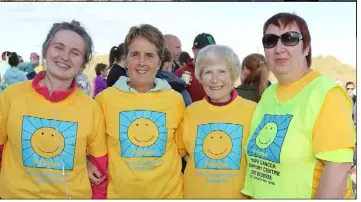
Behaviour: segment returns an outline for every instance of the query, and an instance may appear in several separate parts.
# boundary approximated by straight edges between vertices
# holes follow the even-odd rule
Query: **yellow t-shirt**
[[[316,158],[332,162],[353,162],[353,153],[355,142],[355,132],[352,120],[352,109],[350,106],[348,98],[341,87],[335,87],[328,92],[321,110],[313,129],[313,143],[312,141],[313,148]],[[285,86],[279,85],[276,90],[277,97],[281,103],[292,98],[300,92],[303,88],[317,77],[322,75],[316,71],[312,71],[301,79],[289,85]],[[315,167],[314,172],[312,193],[312,197],[314,199],[322,172],[323,164],[319,160]],[[349,182],[345,194],[345,198],[353,198],[351,184]]]
[[[96,102],[77,89],[63,101],[52,103],[32,89],[31,80],[21,83],[13,84],[0,94],[0,145],[4,145],[1,171],[0,176],[0,198],[91,198],[92,194],[87,172],[86,157],[86,152],[95,157],[99,157],[107,154],[105,134],[104,119],[100,109]]]
[[[257,103],[249,101],[238,96],[238,97],[226,106],[215,106],[204,100],[199,101],[194,103],[187,108],[179,132],[179,137],[183,136],[185,150],[180,148],[182,156],[187,152],[189,156],[184,175],[184,198],[247,198],[240,193],[243,187],[246,163],[244,148],[249,132],[250,122]]]
[[[175,140],[175,133],[181,121],[185,107],[181,95],[173,90],[167,90],[148,93],[142,93],[124,92],[118,89],[111,87],[101,92],[95,99],[99,104],[104,114],[106,127],[107,141],[109,152],[109,173],[110,179],[107,191],[107,198],[183,198],[183,179],[181,171],[181,158],[177,151],[177,146]]]

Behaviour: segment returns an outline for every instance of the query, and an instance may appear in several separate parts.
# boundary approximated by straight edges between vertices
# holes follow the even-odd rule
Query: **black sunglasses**
[[[284,33],[280,36],[278,36],[274,34],[267,34],[263,36],[262,41],[264,48],[269,49],[275,47],[277,44],[279,39],[281,39],[282,44],[286,46],[294,46],[298,44],[300,40],[303,40],[303,36],[299,33],[297,32],[291,31],[289,32]]]

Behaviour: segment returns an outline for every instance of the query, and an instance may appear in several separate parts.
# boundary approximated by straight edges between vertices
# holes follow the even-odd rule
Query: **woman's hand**
[[[189,81],[186,85],[186,86],[190,86],[192,81],[192,78],[191,75]]]
[[[94,186],[98,185],[104,181],[106,177],[105,175],[103,176],[99,171],[96,166],[89,161],[87,161],[87,170],[89,179],[92,186]]]

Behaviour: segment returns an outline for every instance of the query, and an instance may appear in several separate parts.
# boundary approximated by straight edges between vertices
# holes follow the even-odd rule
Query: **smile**
[[[214,155],[220,155],[226,152],[227,148],[223,151],[224,152],[218,153],[216,154],[212,152],[208,149],[209,152]]]
[[[52,153],[58,150],[59,148],[58,146],[54,151],[48,152],[44,151],[38,146],[37,146],[39,150],[43,152],[44,153]]]
[[[267,144],[272,140],[270,139],[269,138],[267,142],[262,142],[260,138],[259,141],[259,143],[263,144]]]
[[[151,138],[145,141],[138,140],[135,136],[134,138],[135,140],[139,142],[148,142],[153,139],[154,135],[151,137]]]
[[[148,72],[148,70],[136,70],[136,72],[140,74],[144,74]]]
[[[64,63],[60,62],[55,62],[56,65],[63,68],[70,68],[70,66]]]
[[[287,62],[288,59],[286,58],[279,58],[275,59],[275,62],[278,63],[283,63]]]
[[[210,87],[211,90],[219,90],[224,86],[220,86],[218,87]]]

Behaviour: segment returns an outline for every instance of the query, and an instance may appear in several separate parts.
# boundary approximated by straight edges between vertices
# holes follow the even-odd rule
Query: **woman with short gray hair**
[[[179,132],[178,138],[182,138],[184,145],[183,149],[180,145],[181,156],[189,156],[184,174],[184,198],[214,198],[222,199],[239,198],[248,198],[240,193],[243,187],[246,161],[244,153],[244,144],[249,132],[251,118],[257,103],[241,98],[233,88],[234,84],[239,77],[241,66],[238,57],[230,47],[218,45],[210,45],[198,51],[195,67],[195,74],[205,90],[207,96],[202,100],[194,103],[187,107]]]

